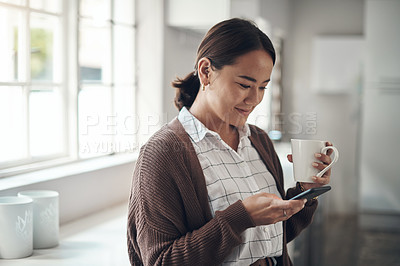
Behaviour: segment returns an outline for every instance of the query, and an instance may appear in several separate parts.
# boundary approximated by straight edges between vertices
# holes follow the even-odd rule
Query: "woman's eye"
[[[251,87],[251,86],[239,83],[238,83],[240,86],[246,89]]]
[[[264,90],[268,89],[267,86],[263,86],[265,87],[259,87],[259,89]]]

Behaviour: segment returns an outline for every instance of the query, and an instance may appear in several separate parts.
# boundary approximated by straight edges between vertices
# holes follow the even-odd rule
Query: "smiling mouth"
[[[244,116],[248,116],[251,112],[251,108],[250,110],[241,109],[236,107],[235,108],[240,114]]]

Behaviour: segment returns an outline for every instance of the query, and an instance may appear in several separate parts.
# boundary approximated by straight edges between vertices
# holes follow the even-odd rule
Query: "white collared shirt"
[[[238,200],[242,200],[250,196],[261,192],[272,193],[280,197],[275,181],[250,141],[250,129],[247,123],[239,131],[239,143],[237,152],[224,142],[217,133],[208,129],[183,106],[177,118],[181,123],[191,139],[205,176],[209,202],[213,216],[215,215],[215,211],[223,210]],[[223,265],[248,265],[262,258],[269,257],[281,256],[283,247],[283,232],[282,221],[275,224],[264,226],[259,226],[247,229],[242,235],[243,243],[234,248],[232,252],[223,263]]]

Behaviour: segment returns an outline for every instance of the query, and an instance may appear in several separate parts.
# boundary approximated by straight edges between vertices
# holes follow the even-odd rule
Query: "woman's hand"
[[[324,169],[326,166],[330,164],[332,160],[330,156],[333,152],[333,150],[329,148],[326,155],[322,153],[317,153],[314,155],[317,161],[315,161],[312,165],[312,166],[320,171]],[[309,183],[301,182],[302,186],[307,190],[311,188],[324,186],[330,183],[331,169],[330,169],[321,177],[315,177],[317,176],[312,177],[315,183]],[[287,157],[290,162],[293,162],[292,158],[292,154],[289,154]],[[332,142],[325,142],[326,146],[332,146]]]
[[[280,221],[286,220],[304,208],[305,200],[283,200],[274,194],[264,193],[259,193],[242,200],[244,206],[256,225],[256,226],[263,225],[274,224]]]

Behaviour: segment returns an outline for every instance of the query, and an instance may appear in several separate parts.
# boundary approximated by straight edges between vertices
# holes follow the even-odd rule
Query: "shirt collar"
[[[182,107],[182,108],[178,115],[178,119],[188,134],[196,143],[204,139],[207,134],[220,138],[218,133],[210,130],[201,122],[194,116],[192,115],[186,107]],[[239,138],[240,140],[245,137],[249,137],[251,135],[249,127],[247,123],[237,131],[239,132]]]

